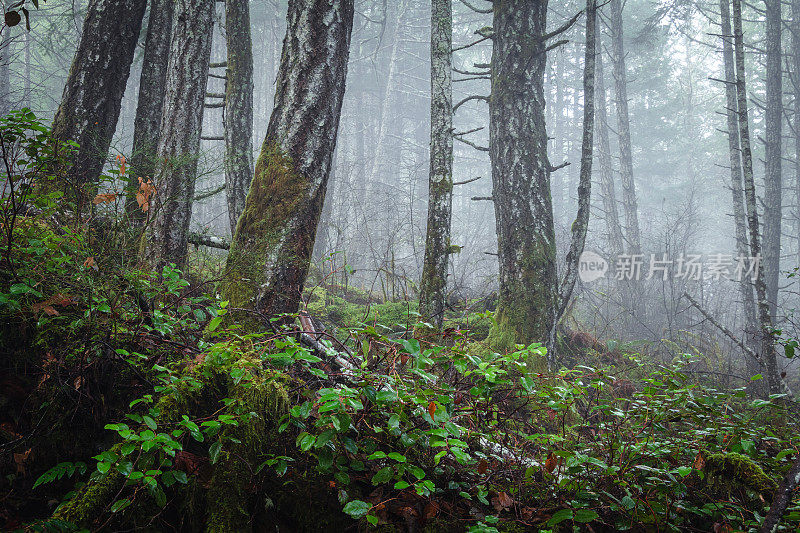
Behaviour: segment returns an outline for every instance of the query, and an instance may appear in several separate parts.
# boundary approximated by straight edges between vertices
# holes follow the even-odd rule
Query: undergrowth
[[[245,530],[512,531],[710,531],[757,530],[779,481],[790,466],[800,444],[794,407],[779,397],[753,400],[744,388],[722,390],[686,371],[703,354],[682,354],[668,365],[572,334],[562,337],[566,365],[557,373],[537,373],[546,350],[536,343],[496,354],[480,344],[492,321],[491,312],[451,315],[443,333],[418,328],[414,304],[349,300],[330,286],[307,291],[304,310],[328,323],[328,331],[265,321],[262,333],[249,333],[225,320],[229,305],[213,296],[213,283],[191,282],[171,264],[156,272],[139,271],[129,252],[138,235],[115,209],[124,202],[112,189],[124,172],[124,163],[108,175],[110,191],[97,195],[96,212],[88,219],[71,216],[59,193],[37,193],[37,184],[58,170],[59,153],[46,128],[27,113],[5,121],[4,135],[16,134],[8,149],[16,190],[4,195],[0,303],[2,362],[0,440],[0,515],[4,528],[30,530]],[[782,520],[784,532],[800,527],[800,503],[796,500]]]

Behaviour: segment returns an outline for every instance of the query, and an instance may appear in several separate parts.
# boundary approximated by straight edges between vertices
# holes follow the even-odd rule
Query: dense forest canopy
[[[797,400],[800,284],[800,0],[128,0],[15,0],[4,5],[0,47],[0,528],[29,531],[562,531],[795,531],[800,525],[800,462]]]

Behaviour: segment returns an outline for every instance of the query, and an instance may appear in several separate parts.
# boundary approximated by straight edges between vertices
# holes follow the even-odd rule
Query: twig
[[[728,329],[713,318],[688,292],[684,292],[683,296],[714,326],[732,341],[736,344],[748,355],[756,359],[765,367],[764,362],[760,355],[755,352],[748,347],[740,340]],[[795,397],[791,389],[782,376],[778,376],[781,382],[785,394],[790,401],[794,401]]]

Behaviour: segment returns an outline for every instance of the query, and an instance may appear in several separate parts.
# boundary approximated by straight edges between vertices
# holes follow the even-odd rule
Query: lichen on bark
[[[452,176],[453,161],[452,106],[452,12],[450,0],[433,0],[431,7],[432,30],[431,36],[431,132],[430,169],[425,253],[420,288],[420,310],[423,318],[441,328],[444,316],[450,247],[453,181]]]
[[[550,166],[547,156],[547,134],[545,124],[543,79],[545,67],[545,36],[547,2],[538,2],[529,9],[521,10],[504,1],[494,7],[494,44],[492,64],[492,92],[490,100],[490,149],[498,242],[499,276],[499,299],[494,323],[488,339],[497,348],[507,348],[513,337],[514,343],[527,344],[538,340],[549,348],[553,347],[557,298],[555,234],[550,189]]]
[[[238,221],[227,262],[225,277],[219,287],[221,295],[230,301],[232,308],[246,308],[265,315],[296,312],[307,275],[318,222],[325,196],[335,145],[344,90],[354,9],[352,0],[341,0],[304,2],[291,0],[288,7],[287,32],[276,87],[275,104],[242,215]]]
[[[184,266],[188,246],[187,241],[196,181],[207,77],[211,50],[214,4],[205,0],[176,0],[173,31],[158,149],[159,168],[155,182],[156,189],[151,206],[153,219],[143,240],[142,256],[150,265],[158,270],[165,264],[174,263],[180,268]]]

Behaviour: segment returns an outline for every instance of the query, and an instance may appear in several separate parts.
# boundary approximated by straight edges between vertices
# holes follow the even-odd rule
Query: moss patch
[[[710,454],[706,459],[705,468],[712,486],[729,491],[738,487],[743,487],[763,495],[770,495],[777,487],[777,483],[765,474],[762,468],[749,457],[742,454],[730,452],[724,453]]]

